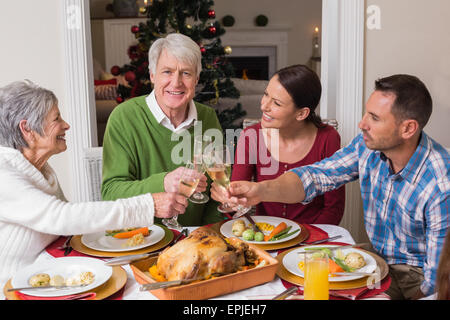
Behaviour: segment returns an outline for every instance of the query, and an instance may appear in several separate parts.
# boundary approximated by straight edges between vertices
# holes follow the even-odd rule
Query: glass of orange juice
[[[312,252],[305,253],[304,281],[304,300],[329,300],[329,266],[328,255],[323,252],[316,251]]]

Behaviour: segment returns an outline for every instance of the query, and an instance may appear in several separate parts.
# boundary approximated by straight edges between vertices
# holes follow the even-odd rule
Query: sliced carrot
[[[336,262],[331,259],[329,259],[329,273],[332,274],[330,273],[340,272],[344,272],[344,271]]]
[[[152,277],[153,278],[157,281],[160,282],[166,281],[165,277],[159,273],[156,263],[149,268],[149,272]]]
[[[269,235],[264,237],[264,241],[268,241],[276,235],[282,231],[287,228],[287,226],[285,222],[281,222],[280,224],[275,227]]]
[[[141,227],[143,228],[139,228],[129,231],[125,232],[121,232],[114,235],[115,238],[123,239],[130,238],[135,235],[141,233],[144,235],[142,236],[147,236],[149,235],[149,231],[148,227]]]

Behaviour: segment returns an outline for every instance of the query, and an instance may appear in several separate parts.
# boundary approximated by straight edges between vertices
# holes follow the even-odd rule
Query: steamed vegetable
[[[243,239],[247,241],[252,241],[254,239],[255,233],[253,229],[246,229],[242,234]]]
[[[285,222],[281,222],[280,224],[275,227],[269,235],[264,237],[264,241],[268,241],[273,238],[273,237],[281,232],[287,228],[287,226]]]
[[[122,232],[116,233],[112,236],[119,239],[125,239],[130,238],[137,234],[142,233],[144,237],[149,235],[150,233],[148,227],[143,227],[141,228],[137,228],[133,230],[129,231]]]

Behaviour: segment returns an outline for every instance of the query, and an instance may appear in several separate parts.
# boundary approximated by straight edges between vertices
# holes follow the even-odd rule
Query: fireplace
[[[289,28],[285,27],[267,27],[263,28],[259,27],[244,27],[238,28],[232,27],[226,29],[226,33],[221,38],[223,46],[230,45],[232,49],[232,53],[227,57],[233,66],[236,77],[241,78],[245,69],[247,78],[257,80],[269,80],[271,76],[275,73],[277,69],[287,66],[287,35]]]
[[[232,64],[235,72],[235,77],[239,78],[243,78],[244,74],[250,79],[255,80],[268,80],[276,70],[276,47],[238,47],[233,49],[233,53],[228,57],[228,61]]]

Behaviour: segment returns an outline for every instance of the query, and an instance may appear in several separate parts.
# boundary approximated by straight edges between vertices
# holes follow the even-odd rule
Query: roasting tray
[[[267,264],[264,266],[234,273],[207,280],[179,286],[164,289],[160,289],[149,291],[156,297],[162,300],[202,300],[234,292],[259,285],[273,280],[277,271],[278,261],[265,251],[251,244],[247,245],[258,254],[258,256],[266,260]],[[135,278],[138,283],[142,284],[156,282],[150,275],[148,271],[151,266],[156,263],[157,257],[151,257],[146,259],[140,260],[130,264],[132,270]]]

